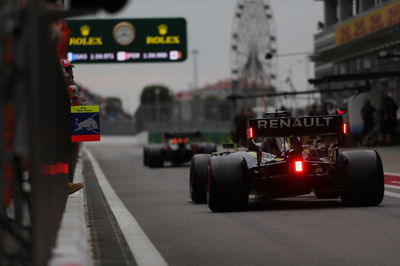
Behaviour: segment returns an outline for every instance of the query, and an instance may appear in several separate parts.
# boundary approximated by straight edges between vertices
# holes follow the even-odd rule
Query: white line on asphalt
[[[386,188],[399,189],[400,189],[400,186],[386,185],[385,186]]]
[[[386,191],[383,193],[387,196],[395,197],[400,198],[400,194],[392,192]]]
[[[136,261],[139,266],[163,266],[167,264],[161,255],[144,232],[136,220],[128,210],[112,188],[97,161],[89,150],[85,148],[84,151],[88,157],[93,167],[97,179],[104,195],[115,217],[120,228]]]

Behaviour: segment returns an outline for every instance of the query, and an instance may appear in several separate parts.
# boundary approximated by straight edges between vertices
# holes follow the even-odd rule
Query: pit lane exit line
[[[159,252],[147,236],[133,216],[125,206],[108,181],[104,173],[100,167],[97,161],[92,154],[87,148],[84,148],[84,152],[87,156],[91,163],[96,177],[103,193],[107,201],[128,244],[130,250],[138,266],[166,266],[167,264]]]
[[[386,191],[384,193],[385,196],[389,196],[393,197],[400,198],[400,194],[392,192]]]
[[[399,189],[400,189],[400,186],[386,185],[385,186],[386,188]]]

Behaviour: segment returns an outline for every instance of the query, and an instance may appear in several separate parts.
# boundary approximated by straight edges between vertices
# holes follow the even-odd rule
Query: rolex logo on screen
[[[69,46],[99,46],[103,45],[103,37],[96,36],[90,36],[91,31],[91,27],[88,25],[84,25],[79,28],[80,35],[82,36],[71,36],[69,43]]]
[[[179,44],[181,43],[180,36],[172,35],[168,35],[169,27],[165,24],[161,24],[157,26],[158,36],[147,36],[146,39],[146,44],[151,45],[164,45],[175,44]]]
[[[164,24],[162,24],[157,27],[158,29],[159,34],[163,36],[167,34],[168,30],[168,26]]]
[[[87,25],[84,25],[81,27],[80,28],[81,35],[85,37],[89,35],[90,33],[91,28]]]

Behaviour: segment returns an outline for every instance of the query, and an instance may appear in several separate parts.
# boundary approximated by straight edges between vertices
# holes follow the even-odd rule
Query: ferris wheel
[[[264,91],[275,91],[277,74],[277,66],[275,60],[265,60],[266,53],[277,54],[277,44],[275,26],[271,6],[269,0],[239,0],[235,12],[233,21],[231,43],[231,72],[234,78],[242,89],[249,93],[255,89],[260,89]]]

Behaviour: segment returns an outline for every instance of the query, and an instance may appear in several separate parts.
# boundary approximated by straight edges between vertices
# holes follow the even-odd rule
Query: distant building
[[[316,86],[322,89],[327,88],[337,88],[360,87],[366,85],[366,80],[374,76],[379,78],[372,78],[373,88],[381,94],[392,94],[399,104],[400,100],[400,77],[395,72],[400,70],[400,0],[319,0],[324,2],[324,21],[318,23],[318,32],[314,37],[314,48],[315,52],[312,58],[315,62],[315,76],[317,81]],[[343,100],[354,92],[323,94],[322,100],[333,99],[340,104]],[[330,82],[321,82],[323,77],[338,77],[342,79]],[[355,74],[360,74],[357,78]]]
[[[177,92],[174,96],[175,101],[182,103],[189,102],[194,102],[191,104],[192,112],[206,113],[211,108],[218,106],[225,110],[234,110],[237,112],[242,109],[251,109],[257,112],[264,112],[269,107],[275,108],[275,100],[272,96],[268,99],[262,98],[236,99],[235,104],[229,96],[236,95],[250,95],[253,93],[266,93],[265,87],[258,84],[242,82],[238,83],[237,81],[234,93],[231,86],[235,84],[235,81],[229,78],[220,80],[214,83],[209,84],[194,90]]]
[[[180,91],[178,92],[173,95],[173,99],[176,101],[184,102],[185,101],[191,101],[193,98],[193,92],[191,91]]]
[[[181,91],[174,94],[174,99],[178,101],[189,101],[195,98],[201,100],[205,100],[211,97],[215,98],[219,100],[224,100],[232,93],[231,86],[232,82],[229,78],[224,80],[221,80],[211,84],[206,85],[197,89],[188,91]]]
[[[200,98],[200,99],[204,100],[210,97],[214,97],[220,99],[218,100],[223,100],[227,98],[232,92],[232,81],[229,79],[224,79],[226,80],[221,80],[211,84],[208,84],[203,87],[201,87],[194,91],[194,94]]]

